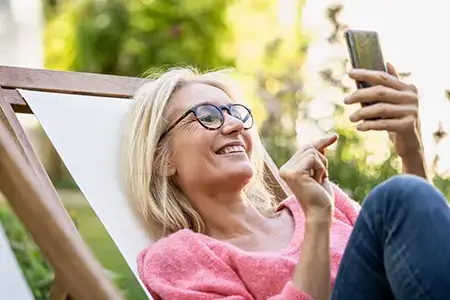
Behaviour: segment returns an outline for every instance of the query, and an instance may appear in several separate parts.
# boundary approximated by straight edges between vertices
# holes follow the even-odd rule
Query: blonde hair
[[[213,86],[223,90],[235,103],[239,96],[239,93],[235,86],[223,72],[212,72],[201,74],[195,69],[187,68],[171,69],[154,80],[149,80],[140,87],[134,97],[126,129],[124,142],[125,182],[129,198],[147,225],[151,225],[157,236],[164,236],[185,228],[201,233],[205,233],[205,226],[200,216],[191,205],[185,194],[178,188],[168,176],[164,176],[167,162],[171,155],[170,138],[165,138],[159,142],[162,133],[171,125],[168,121],[169,105],[172,96],[181,88],[192,83],[201,83]],[[254,170],[254,176],[244,191],[247,201],[265,215],[270,215],[274,213],[275,203],[274,195],[265,184],[264,149],[257,131],[252,129],[253,148],[252,163]]]

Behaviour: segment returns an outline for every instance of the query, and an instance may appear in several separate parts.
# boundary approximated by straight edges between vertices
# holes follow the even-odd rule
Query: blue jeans
[[[331,299],[336,300],[370,300],[375,299],[380,300],[399,299],[412,300],[419,299],[450,300],[450,209],[443,195],[431,185],[419,177],[407,175],[399,175],[388,180],[376,187],[365,200],[346,249],[339,269]]]

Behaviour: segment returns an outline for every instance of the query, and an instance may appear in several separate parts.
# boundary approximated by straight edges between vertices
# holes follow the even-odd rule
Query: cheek
[[[246,131],[245,133],[244,131],[243,138],[246,145],[246,151],[249,157],[251,157],[253,152],[253,133],[248,131]]]
[[[174,153],[173,154],[175,168],[182,173],[187,170],[191,171],[200,165],[204,165],[205,159],[210,155],[213,139],[211,132],[206,130],[198,129],[200,130],[194,130],[187,132],[181,132],[174,137],[173,148]]]

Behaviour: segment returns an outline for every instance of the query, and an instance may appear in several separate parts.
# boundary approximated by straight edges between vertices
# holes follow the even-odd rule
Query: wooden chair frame
[[[58,194],[17,118],[16,113],[32,114],[33,113],[17,89],[107,97],[130,99],[135,91],[144,80],[140,78],[98,74],[0,66],[0,190],[5,195],[13,210],[27,229],[55,271],[55,279],[52,286],[51,299],[76,299],[114,300],[123,299],[83,241],[59,198]],[[286,184],[280,179],[276,166],[267,153],[266,160],[267,181],[279,200],[284,198],[291,193]]]

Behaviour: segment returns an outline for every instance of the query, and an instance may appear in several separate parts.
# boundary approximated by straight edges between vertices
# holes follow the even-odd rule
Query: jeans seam
[[[422,297],[425,299],[430,300],[432,299],[428,297],[422,287],[419,283],[419,282],[414,275],[412,271],[404,258],[405,257],[400,257],[400,259],[402,263],[404,268],[408,271],[407,273],[409,278],[418,288],[420,295],[420,297]]]

